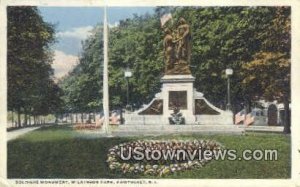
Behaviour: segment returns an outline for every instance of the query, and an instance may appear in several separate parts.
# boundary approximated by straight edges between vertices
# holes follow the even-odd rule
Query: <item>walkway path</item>
[[[281,133],[283,132],[284,128],[283,126],[257,126],[253,125],[251,126],[247,126],[239,125],[240,128],[244,128],[246,132],[266,132]]]
[[[27,128],[23,128],[21,129],[15,130],[8,132],[7,133],[7,141],[8,141],[18,138],[20,136],[32,131],[37,129],[41,127],[25,127]]]

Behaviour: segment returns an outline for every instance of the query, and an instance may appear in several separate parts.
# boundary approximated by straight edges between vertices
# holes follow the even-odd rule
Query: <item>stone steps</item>
[[[120,125],[115,129],[241,129],[240,127],[233,125]]]
[[[138,136],[150,136],[173,135],[186,135],[190,134],[205,135],[223,134],[232,135],[242,135],[248,132],[253,132],[282,133],[284,127],[264,126],[254,126],[246,127],[242,125],[121,125],[117,126],[110,127],[111,136],[121,137]],[[103,134],[103,136],[106,136],[103,131],[95,130],[97,131],[81,131],[89,134]]]
[[[113,134],[119,136],[145,135],[154,135],[175,134],[242,134],[244,133],[244,129],[238,127],[233,125],[120,125],[112,131]]]
[[[242,124],[241,126],[238,127],[244,129],[245,129],[246,132],[268,132],[279,133],[283,132],[284,127],[282,126],[248,126],[244,127]]]

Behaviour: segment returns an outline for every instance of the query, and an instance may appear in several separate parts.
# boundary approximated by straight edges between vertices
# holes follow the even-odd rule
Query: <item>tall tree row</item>
[[[8,7],[7,10],[7,32],[7,69],[8,91],[8,110],[10,111],[17,112],[18,116],[17,123],[20,128],[21,124],[20,114],[24,114],[25,118],[24,123],[26,127],[31,116],[33,116],[36,123],[37,117],[41,115],[46,115],[51,113],[54,114],[61,104],[61,100],[60,97],[62,92],[53,80],[53,71],[51,64],[53,55],[50,46],[55,42],[54,33],[55,33],[54,26],[44,21],[36,7]]]
[[[129,102],[134,106],[138,107],[149,102],[160,89],[160,79],[163,75],[164,64],[163,57],[163,31],[160,24],[160,18],[163,14],[171,12],[173,19],[168,23],[175,27],[179,18],[184,17],[190,25],[192,40],[191,70],[196,79],[194,85],[197,90],[203,92],[206,98],[219,107],[225,106],[226,100],[226,82],[225,69],[229,67],[233,69],[235,74],[231,77],[233,109],[235,113],[245,106],[249,107],[259,99],[284,101],[287,112],[290,98],[290,7],[157,7],[153,15],[136,15],[130,19],[122,20],[118,26],[109,29],[109,87],[111,108],[118,108],[126,105],[126,96],[127,86],[124,74],[125,68],[130,68],[133,74],[129,81]],[[63,82],[74,85],[82,83],[84,90],[95,89],[99,92],[101,84],[97,87],[91,86],[85,87],[91,79],[97,79],[97,83],[101,82],[98,71],[82,70],[83,67],[100,67],[101,55],[96,53],[103,52],[99,44],[87,49],[98,41],[100,37],[91,37],[84,45],[84,52],[79,64],[70,75],[76,74],[76,76],[69,76]],[[89,103],[99,104],[95,97],[87,95],[80,96],[78,91],[67,91],[70,105],[77,109],[89,110]],[[66,86],[66,90],[77,89],[70,86]],[[94,66],[95,58],[100,61]],[[94,98],[88,101],[82,101],[86,98]]]

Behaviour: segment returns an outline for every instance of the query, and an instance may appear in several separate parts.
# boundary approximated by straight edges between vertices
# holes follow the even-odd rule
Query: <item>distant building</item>
[[[235,115],[235,123],[236,125],[241,124],[249,125],[270,126],[283,126],[284,118],[284,105],[281,103],[276,102],[278,101],[269,102],[263,101],[265,100],[261,100],[257,103],[261,106],[259,107],[261,108],[255,107],[252,109],[251,113],[246,114],[244,109],[242,110]]]

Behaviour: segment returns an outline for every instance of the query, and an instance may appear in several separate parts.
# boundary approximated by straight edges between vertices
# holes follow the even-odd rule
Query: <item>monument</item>
[[[194,124],[217,125],[223,124],[228,125],[233,124],[233,117],[231,111],[224,111],[214,106],[205,99],[203,94],[195,90],[194,85],[195,78],[192,75],[190,69],[190,63],[192,42],[190,30],[190,27],[184,18],[180,18],[177,26],[173,32],[168,28],[164,28],[164,33],[165,35],[163,40],[165,68],[164,69],[164,75],[161,79],[162,86],[161,88],[161,92],[156,94],[154,99],[149,104],[134,112],[125,114],[125,124],[132,125],[162,124],[166,125],[175,124]]]

